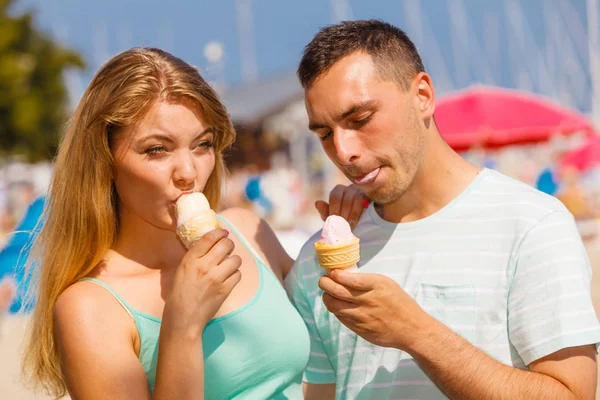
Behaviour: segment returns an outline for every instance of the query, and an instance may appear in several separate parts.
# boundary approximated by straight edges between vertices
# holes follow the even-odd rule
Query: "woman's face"
[[[142,224],[150,224],[161,229],[174,230],[176,223],[174,204],[181,194],[186,193],[203,191],[215,165],[215,155],[213,146],[214,134],[211,127],[205,122],[202,112],[198,107],[189,101],[178,102],[157,102],[149,111],[139,124],[125,129],[116,135],[112,151],[115,161],[115,184],[119,203],[120,219]]]

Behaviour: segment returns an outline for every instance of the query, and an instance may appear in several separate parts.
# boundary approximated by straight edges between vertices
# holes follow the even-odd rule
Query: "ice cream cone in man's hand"
[[[353,235],[350,227],[347,221],[343,218],[336,215],[331,215],[326,220],[319,240],[314,245],[319,264],[329,272],[334,269],[343,269],[349,271],[358,271],[357,264],[360,259],[359,239]]]

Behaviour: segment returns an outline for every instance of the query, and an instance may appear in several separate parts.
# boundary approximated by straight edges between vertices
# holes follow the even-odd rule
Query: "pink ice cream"
[[[347,221],[343,218],[336,215],[331,215],[326,220],[323,227],[320,239],[320,242],[333,245],[343,244],[352,242],[355,238]]]

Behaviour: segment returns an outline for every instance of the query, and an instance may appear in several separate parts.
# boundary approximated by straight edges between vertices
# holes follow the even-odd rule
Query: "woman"
[[[309,343],[306,328],[287,298],[281,283],[292,262],[269,227],[252,213],[239,209],[224,210],[220,215],[222,229],[213,230],[187,251],[175,235],[174,202],[184,193],[203,191],[213,208],[217,208],[224,167],[221,152],[233,143],[235,134],[226,111],[217,96],[192,66],[159,49],[128,49],[107,62],[96,74],[83,96],[58,151],[43,230],[39,237],[39,292],[24,367],[42,387],[57,397],[69,392],[73,398],[92,399],[301,398],[301,375],[308,359]],[[344,212],[362,202],[352,187],[344,197]]]

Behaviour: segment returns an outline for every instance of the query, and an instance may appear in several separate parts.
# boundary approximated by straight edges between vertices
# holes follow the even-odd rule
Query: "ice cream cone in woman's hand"
[[[179,237],[188,249],[205,234],[212,230],[220,227],[215,213],[211,208],[205,196],[201,193],[195,192],[196,193],[184,194],[176,201],[177,228],[176,230]]]

